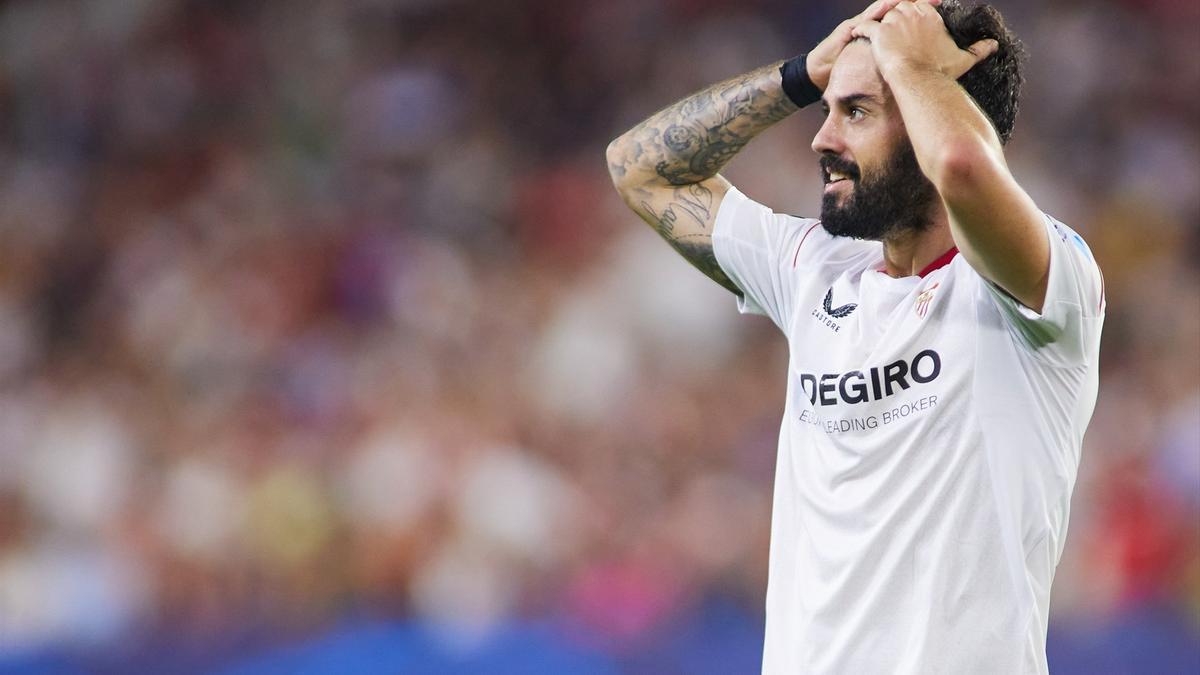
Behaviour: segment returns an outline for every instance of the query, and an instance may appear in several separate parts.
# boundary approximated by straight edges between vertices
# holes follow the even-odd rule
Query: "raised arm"
[[[798,109],[781,88],[780,61],[714,85],[665,108],[611,142],[606,151],[610,175],[623,200],[689,262],[733,293],[742,294],[719,267],[713,252],[712,233],[718,209],[731,184],[717,172],[755,136]],[[878,0],[857,16],[845,21],[808,54],[806,65],[809,78],[822,91],[828,83],[830,70],[858,24],[881,18],[902,0]]]
[[[937,189],[948,211],[952,238],[967,262],[982,276],[999,286],[1022,304],[1038,312],[1042,311],[1049,275],[1050,247],[1043,215],[1009,171],[995,127],[954,77],[997,50],[996,40],[983,40],[961,50],[950,37],[938,12],[925,0],[907,4],[886,15],[882,22],[865,22],[855,29],[855,35],[869,38],[879,71],[896,100],[920,166]]]
[[[623,200],[689,262],[730,291],[740,295],[739,289],[724,275],[713,254],[711,237],[718,207],[731,184],[717,172],[756,135],[798,109],[782,91],[778,62],[722,82],[663,109],[613,141],[606,150],[610,175]]]

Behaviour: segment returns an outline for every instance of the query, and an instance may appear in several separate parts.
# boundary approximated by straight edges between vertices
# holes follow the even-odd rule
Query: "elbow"
[[[973,143],[946,144],[939,154],[930,178],[942,196],[951,199],[956,195],[971,193],[977,190],[980,183],[993,176],[998,165],[1002,166],[1003,162],[1002,156],[998,159],[992,149]]]
[[[647,185],[647,181],[645,171],[639,167],[629,151],[629,144],[623,136],[611,141],[606,150],[606,160],[610,179],[618,194],[625,203],[632,206],[637,198],[644,192]]]
[[[606,150],[606,160],[610,178],[615,188],[620,192],[626,189],[630,175],[630,170],[628,166],[627,155],[624,148],[623,137],[618,137],[609,143]]]

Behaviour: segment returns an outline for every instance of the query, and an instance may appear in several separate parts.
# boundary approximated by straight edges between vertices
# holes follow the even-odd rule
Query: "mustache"
[[[830,172],[835,172],[842,173],[855,180],[860,179],[860,172],[858,166],[853,162],[834,155],[828,154],[820,157],[819,164],[823,173],[823,177],[827,183]]]

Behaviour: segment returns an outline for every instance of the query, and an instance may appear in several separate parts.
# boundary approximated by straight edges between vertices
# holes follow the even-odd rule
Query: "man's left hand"
[[[926,0],[903,2],[895,6],[879,21],[868,21],[858,24],[853,31],[853,37],[864,37],[870,40],[875,61],[881,72],[903,66],[935,71],[956,80],[977,64],[995,52],[998,47],[997,41],[992,39],[980,40],[966,49],[960,49],[952,39],[935,7]]]

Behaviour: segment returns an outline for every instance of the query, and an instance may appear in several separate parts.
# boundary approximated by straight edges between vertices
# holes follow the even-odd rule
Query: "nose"
[[[831,113],[827,115],[820,128],[814,138],[811,147],[818,155],[829,153],[840,156],[844,153],[845,147],[840,128],[837,123],[835,115]]]

